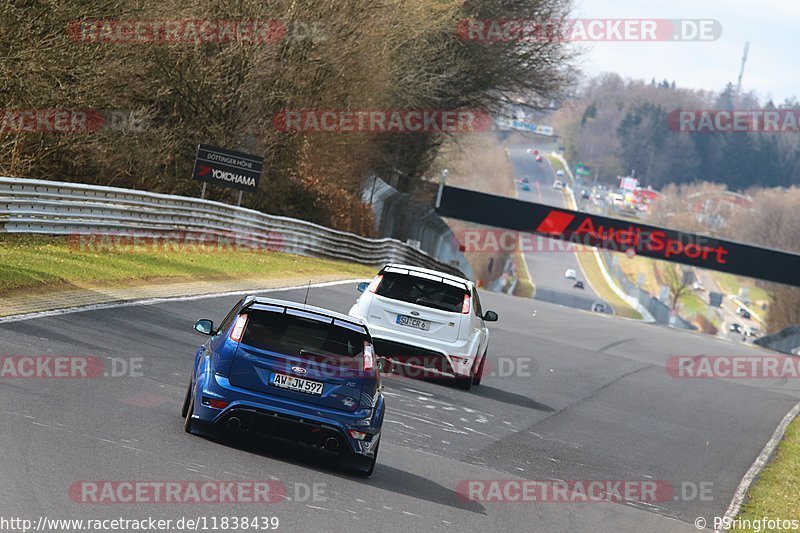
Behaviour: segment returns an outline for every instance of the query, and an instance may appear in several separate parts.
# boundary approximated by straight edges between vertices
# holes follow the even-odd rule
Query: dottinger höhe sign
[[[254,192],[258,189],[263,163],[263,158],[256,156],[207,145],[199,144],[192,179],[248,192]]]

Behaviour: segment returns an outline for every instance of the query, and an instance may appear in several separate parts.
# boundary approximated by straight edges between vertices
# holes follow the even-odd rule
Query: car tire
[[[479,386],[481,383],[487,355],[488,354],[484,353],[479,365],[473,376],[472,384],[475,386]]]
[[[468,376],[464,377],[457,377],[455,379],[457,387],[468,392],[471,388],[473,383],[474,375],[474,366],[473,368]]]
[[[367,463],[367,468],[358,470],[359,474],[364,477],[370,477],[374,471],[377,461],[380,442],[379,442],[375,449],[373,458]]]
[[[193,433],[194,425],[192,418],[193,413],[194,409],[194,397],[190,393],[190,401],[184,421],[184,429],[186,433]]]
[[[183,402],[181,410],[181,417],[186,418],[189,408],[191,396],[191,380],[190,380],[185,393]]]

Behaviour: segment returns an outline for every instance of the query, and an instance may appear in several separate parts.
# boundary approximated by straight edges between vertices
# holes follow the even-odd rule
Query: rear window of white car
[[[432,279],[405,274],[384,272],[382,280],[375,293],[384,297],[451,312],[461,312],[465,296],[468,294],[467,289]]]

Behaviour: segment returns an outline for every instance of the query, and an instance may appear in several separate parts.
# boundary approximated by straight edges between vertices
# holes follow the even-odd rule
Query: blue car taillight
[[[236,342],[240,342],[242,338],[248,318],[247,314],[242,314],[237,317],[235,324],[232,330],[230,335],[230,339]]]
[[[229,402],[217,399],[203,397],[202,402],[204,405],[209,406],[216,409],[222,409],[226,408],[229,404]]]
[[[365,440],[367,436],[367,433],[354,430],[352,430],[352,429],[348,431],[351,437],[356,440]]]

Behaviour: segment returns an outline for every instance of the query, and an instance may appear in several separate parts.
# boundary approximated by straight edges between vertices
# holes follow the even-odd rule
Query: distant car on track
[[[564,177],[565,175],[564,171],[562,170],[557,170],[556,172],[556,176],[560,177]]]
[[[352,316],[365,319],[374,340],[377,353],[393,361],[396,367],[404,367],[416,375],[454,378],[459,386],[466,390],[480,384],[487,355],[489,332],[485,323],[498,320],[497,314],[492,311],[483,311],[477,289],[470,280],[442,272],[406,265],[390,264],[383,268],[371,282],[359,284],[358,289],[362,294],[348,313]]]
[[[582,281],[576,281],[573,287],[579,289],[584,289],[584,285]]]
[[[606,307],[605,303],[601,302],[593,302],[591,310],[594,312],[601,313],[605,313],[606,311]]]
[[[235,305],[218,327],[209,319],[198,320],[194,330],[212,337],[197,350],[182,409],[185,430],[190,433],[208,434],[245,431],[252,435],[283,437],[293,442],[302,442],[336,455],[341,463],[367,476],[372,474],[376,464],[385,407],[379,372],[387,369],[390,362],[376,358],[369,330],[360,319],[317,307],[281,300],[248,296]]]
[[[570,279],[576,279],[576,271],[573,269],[567,269],[564,274],[565,278]]]
[[[563,184],[561,181],[557,180],[553,182],[552,187],[554,189],[558,190],[562,190],[563,188]]]
[[[536,161],[540,163],[543,162],[543,159],[541,155],[537,155],[536,157]]]
[[[524,191],[530,191],[531,189],[530,184],[526,182],[523,182],[521,186],[521,189]]]
[[[729,331],[741,334],[743,334],[743,330],[741,325],[737,323],[731,323],[729,327]]]
[[[753,337],[757,337],[759,334],[758,328],[754,327],[750,327],[746,328],[745,333],[746,336]]]

